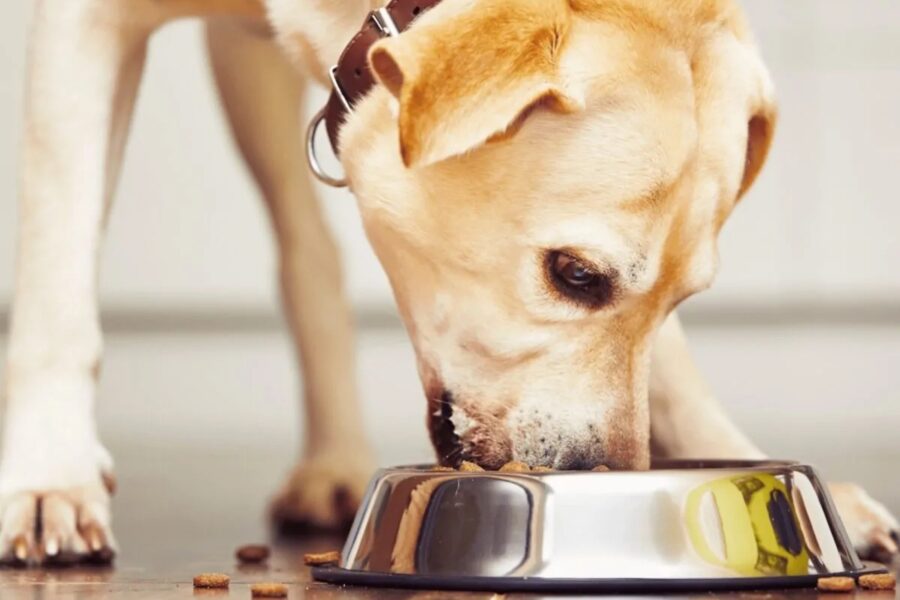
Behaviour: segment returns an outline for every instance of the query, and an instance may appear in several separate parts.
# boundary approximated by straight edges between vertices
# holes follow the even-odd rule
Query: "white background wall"
[[[781,123],[770,165],[723,233],[721,276],[715,289],[690,302],[696,316],[725,315],[726,319],[699,319],[689,330],[698,362],[731,414],[768,453],[819,463],[829,477],[857,479],[900,514],[900,490],[893,478],[877,476],[895,471],[898,459],[900,332],[900,205],[896,182],[900,160],[900,6],[895,0],[749,0],[746,4],[780,92]],[[273,254],[264,211],[225,130],[207,69],[198,22],[171,24],[154,39],[103,263],[103,309],[120,314],[108,340],[98,413],[101,433],[127,474],[133,459],[154,460],[156,448],[190,447],[190,452],[280,456],[286,469],[296,448],[298,380],[287,336],[254,317],[274,313]],[[408,342],[399,330],[362,328],[357,378],[369,431],[384,464],[429,458],[420,388]],[[28,1],[0,1],[0,316],[5,311],[12,290],[17,170]],[[358,308],[380,312],[393,310],[384,278],[364,239],[352,199],[345,193],[323,190],[322,201],[344,249],[350,291]],[[817,308],[845,323],[794,323]],[[213,328],[191,328],[192,321],[209,314],[224,315]],[[177,490],[160,490],[163,498],[179,498]],[[0,322],[0,365],[6,345]],[[858,472],[862,462],[870,466],[868,480]],[[846,323],[869,314],[866,325]]]
[[[896,180],[900,156],[900,4],[894,0],[754,0],[746,4],[780,92],[781,122],[772,158],[759,183],[724,230],[722,272],[715,289],[691,304],[695,306],[773,307],[786,302],[896,306],[900,284],[900,236],[895,234],[900,217]],[[200,23],[187,21],[169,26],[154,38],[103,262],[102,297],[104,308],[158,312],[225,309],[269,312],[274,307],[272,248],[262,207],[229,138],[206,65]],[[0,307],[7,305],[12,288],[18,156],[27,23],[31,2],[4,2],[0,8],[0,213]],[[346,255],[349,287],[357,306],[391,310],[386,282],[364,239],[352,199],[345,193],[322,189],[322,200]]]

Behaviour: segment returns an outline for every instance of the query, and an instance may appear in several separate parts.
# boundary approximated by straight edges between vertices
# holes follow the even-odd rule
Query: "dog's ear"
[[[518,0],[514,2],[491,0],[473,0],[457,4],[445,3],[425,14],[416,26],[399,36],[382,40],[373,46],[369,54],[370,65],[377,78],[398,100],[400,151],[407,167],[428,165],[463,153],[491,140],[512,135],[534,109],[543,107],[570,113],[582,107],[584,99],[568,88],[560,71],[560,57],[567,39],[571,16],[567,0]]]
[[[743,175],[737,196],[739,201],[753,184],[765,163],[772,143],[777,117],[777,108],[775,100],[774,86],[769,72],[762,59],[757,48],[748,35],[741,41],[745,52],[744,59],[747,65],[749,97],[748,103],[747,138]]]
[[[745,163],[743,176],[737,197],[740,199],[752,185],[763,166],[770,150],[777,118],[777,111],[768,77],[768,73],[764,71],[762,76],[765,80],[762,91],[757,100],[757,106],[747,125],[748,131]]]
[[[729,203],[742,197],[754,183],[763,166],[771,146],[777,115],[772,80],[746,27],[741,21],[729,27],[717,29],[704,39],[692,57],[693,72],[697,101],[703,108],[697,111],[699,125],[705,148],[703,154],[710,163],[707,172],[713,172],[725,165],[738,171],[728,188]]]

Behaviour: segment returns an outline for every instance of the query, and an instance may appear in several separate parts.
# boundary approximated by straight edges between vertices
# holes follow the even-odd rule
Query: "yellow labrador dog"
[[[711,284],[716,268],[716,239],[721,226],[761,169],[776,122],[772,86],[738,7],[730,0],[446,0],[423,11],[403,34],[374,42],[366,57],[377,84],[346,111],[336,136],[344,168],[416,349],[434,445],[445,464],[467,459],[494,468],[511,459],[559,468],[579,468],[605,463],[618,468],[647,469],[652,452],[664,456],[757,458],[762,455],[716,404],[691,360],[674,309],[683,299]],[[149,36],[166,21],[183,16],[206,16],[213,70],[237,140],[265,195],[279,240],[285,304],[304,367],[309,428],[305,453],[274,504],[276,517],[328,527],[343,523],[356,504],[371,465],[355,394],[347,378],[353,341],[334,248],[311,197],[298,132],[301,83],[284,55],[306,64],[321,81],[375,3],[366,0],[38,0],[31,42],[18,277],[6,378],[0,493],[0,556],[34,563],[66,554],[109,556],[114,548],[110,510],[112,462],[98,439],[92,411],[101,354],[95,281],[101,234],[113,192]],[[858,487],[845,484],[833,490],[855,542],[895,552],[896,521]]]

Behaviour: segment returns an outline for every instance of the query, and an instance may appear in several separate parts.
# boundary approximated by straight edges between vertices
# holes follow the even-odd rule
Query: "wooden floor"
[[[370,598],[409,599],[470,597],[488,599],[492,594],[467,594],[343,588],[310,582],[308,569],[301,564],[303,552],[338,549],[342,539],[316,536],[301,540],[279,540],[271,538],[263,515],[266,498],[272,490],[271,480],[280,476],[266,456],[242,452],[238,441],[228,450],[209,456],[174,448],[136,449],[119,456],[120,493],[115,502],[115,526],[122,552],[112,568],[76,568],[45,570],[0,569],[0,600],[40,600],[44,598],[96,599],[113,598],[162,600],[194,597],[250,598],[250,583],[274,581],[290,585],[289,598]],[[267,566],[238,566],[233,557],[234,549],[243,544],[262,541],[272,544],[273,555]],[[232,577],[231,590],[224,592],[193,590],[192,575],[205,571],[225,572]],[[801,591],[734,594],[733,598],[746,599],[813,598],[815,591]],[[893,600],[893,594],[858,593],[864,600]]]
[[[99,406],[100,433],[115,457],[119,491],[114,501],[114,527],[121,551],[114,568],[97,570],[0,570],[0,600],[139,598],[195,598],[191,577],[201,571],[224,571],[234,579],[227,598],[250,598],[249,583],[273,580],[290,584],[290,598],[456,598],[464,595],[361,590],[312,584],[300,560],[303,551],[337,549],[340,539],[310,539],[293,543],[273,543],[274,555],[267,569],[239,569],[232,556],[236,546],[253,542],[271,542],[265,514],[267,501],[291,466],[297,442],[297,381],[289,344],[281,332],[236,334],[109,336]],[[856,481],[900,515],[900,490],[895,477],[900,454],[896,433],[900,419],[900,405],[896,401],[896,365],[900,350],[900,336],[894,330],[713,330],[693,331],[696,352],[715,389],[744,428],[773,455],[813,462],[831,479]],[[366,421],[383,465],[419,462],[430,459],[420,387],[409,342],[402,331],[365,332],[360,341],[360,382]],[[815,591],[735,595],[741,600],[814,597]],[[893,600],[893,595],[865,593],[860,600]],[[472,594],[472,598],[490,599],[491,594]],[[6,344],[0,339],[0,360]]]

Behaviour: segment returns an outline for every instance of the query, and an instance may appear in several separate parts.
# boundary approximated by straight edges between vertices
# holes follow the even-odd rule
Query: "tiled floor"
[[[295,377],[288,345],[279,332],[224,333],[188,335],[109,336],[100,405],[101,430],[117,460],[120,493],[115,500],[115,528],[122,551],[114,568],[100,570],[0,571],[0,600],[36,600],[46,598],[184,598],[198,596],[190,584],[193,573],[209,570],[224,571],[234,576],[229,598],[249,598],[249,582],[272,579],[290,584],[292,598],[370,597],[429,598],[439,594],[365,592],[310,583],[299,558],[304,550],[338,548],[340,539],[310,539],[297,543],[277,543],[269,568],[240,569],[232,558],[235,546],[270,539],[264,514],[267,501],[295,456]],[[871,328],[833,331],[743,328],[739,330],[701,329],[694,332],[697,354],[719,395],[727,400],[732,413],[773,453],[816,462],[831,477],[856,479],[900,513],[900,487],[895,478],[900,450],[896,434],[900,420],[896,389],[900,341],[898,333]],[[375,331],[362,335],[359,378],[368,422],[383,464],[427,460],[429,452],[421,419],[424,412],[408,346],[401,332]],[[813,597],[814,592],[761,595],[752,598]]]

